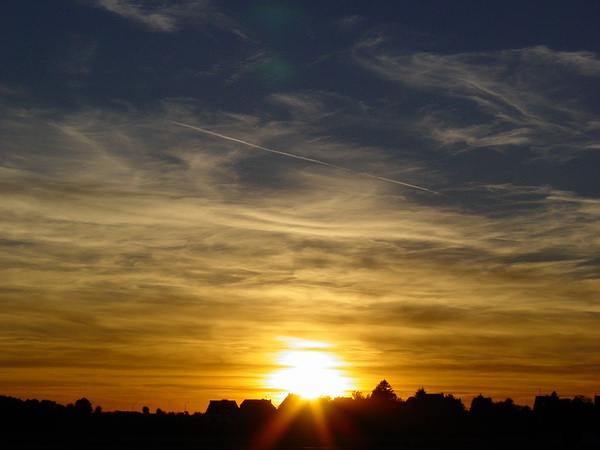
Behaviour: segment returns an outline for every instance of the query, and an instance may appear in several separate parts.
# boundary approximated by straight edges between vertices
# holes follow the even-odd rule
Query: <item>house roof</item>
[[[275,407],[270,400],[266,399],[246,399],[241,403],[240,407],[240,411],[246,413],[258,414],[263,413],[270,413],[276,411]]]
[[[221,415],[228,415],[237,413],[239,409],[236,401],[232,400],[222,399],[224,400],[210,400],[209,405],[206,411],[206,414]]]

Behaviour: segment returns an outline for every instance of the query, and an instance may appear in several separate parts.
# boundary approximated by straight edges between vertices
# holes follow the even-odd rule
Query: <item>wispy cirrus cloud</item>
[[[440,143],[440,148],[454,152],[493,147],[500,148],[513,145],[525,146],[539,156],[559,161],[566,161],[586,152],[597,139],[598,131],[594,124],[597,111],[590,99],[590,91],[597,91],[597,82],[600,77],[600,60],[591,52],[559,52],[543,47],[537,47],[485,53],[447,54],[397,52],[386,50],[384,37],[379,36],[364,40],[354,48],[353,57],[357,64],[371,72],[400,86],[419,89],[433,96],[431,105],[422,111],[423,130]],[[455,105],[451,110],[434,107],[440,98],[454,99]]]
[[[98,6],[125,18],[141,24],[152,31],[169,33],[177,31],[184,26],[198,27],[199,23],[208,24],[216,28],[228,30],[233,33],[243,37],[243,34],[226,15],[215,8],[210,0],[195,0],[180,2],[171,1],[158,3],[151,1],[111,0],[97,0]]]
[[[140,121],[128,121],[119,115],[88,112],[45,126],[34,117],[18,119],[21,128],[12,127],[11,141],[39,139],[37,145],[29,146],[35,154],[9,153],[5,158],[3,183],[7,204],[14,205],[10,216],[18,221],[17,211],[28,214],[19,203],[19,198],[30,198],[24,205],[36,205],[38,213],[57,221],[80,222],[83,227],[121,225],[135,229],[153,223],[159,228],[185,230],[201,222],[211,248],[244,249],[229,239],[225,229],[211,231],[214,226],[248,234],[247,239],[256,240],[264,233],[290,237],[291,248],[302,248],[301,241],[314,238],[325,248],[328,239],[344,257],[338,261],[330,255],[326,258],[333,266],[355,264],[359,269],[363,250],[374,267],[389,267],[383,260],[378,265],[370,247],[386,248],[418,260],[464,258],[464,264],[499,264],[508,270],[521,255],[541,254],[546,249],[557,249],[568,236],[571,244],[563,251],[572,256],[559,263],[592,259],[588,243],[595,241],[593,224],[598,213],[596,201],[579,199],[569,194],[542,188],[525,190],[514,186],[489,186],[494,196],[507,203],[506,210],[520,209],[519,215],[497,213],[489,218],[446,206],[440,209],[407,203],[407,197],[376,180],[363,179],[328,167],[319,168],[252,150],[171,127],[164,118],[150,116]],[[281,124],[259,127],[251,117],[212,115],[210,122],[223,121],[228,131],[271,146],[284,141],[294,149],[306,138],[300,130]],[[346,148],[333,142],[316,142],[307,154],[335,160]],[[122,255],[120,264],[144,263],[143,250]],[[314,248],[306,256],[318,266],[321,252]],[[282,177],[278,188],[266,182],[265,177]],[[350,250],[337,246],[346,240],[355,241]],[[401,212],[390,206],[391,201],[404,203]],[[170,245],[178,249],[183,241],[175,237]],[[28,241],[18,233],[10,238],[15,241]],[[366,163],[374,156],[370,151],[362,155]],[[360,153],[358,147],[352,157],[359,163]],[[255,245],[268,252],[272,245]],[[259,179],[251,173],[264,171]],[[549,276],[557,273],[547,266]]]

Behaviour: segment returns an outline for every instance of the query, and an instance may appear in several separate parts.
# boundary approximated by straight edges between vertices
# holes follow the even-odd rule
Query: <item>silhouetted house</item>
[[[426,393],[425,388],[420,388],[415,394],[415,395],[407,399],[407,403],[409,407],[420,409],[428,409],[441,407],[445,401],[445,397],[443,393],[438,393],[432,394]]]
[[[535,412],[538,412],[544,409],[548,406],[549,402],[549,396],[536,396],[534,402],[534,408],[533,408]]]
[[[276,412],[276,407],[272,404],[271,400],[265,399],[245,399],[241,404],[239,410],[240,414],[246,417],[250,417],[259,418],[269,417]]]
[[[445,401],[444,393],[438,393],[432,394],[426,393],[424,389],[419,389],[414,396],[408,398],[406,404],[412,414],[421,415],[426,415],[435,412],[439,412],[444,409]]]
[[[286,397],[281,403],[278,408],[278,410],[283,412],[294,411],[298,410],[307,404],[307,401],[300,396],[301,395],[289,393]]]
[[[211,400],[205,414],[208,420],[216,422],[229,422],[237,418],[239,408],[236,401],[223,399],[224,400]]]
[[[470,412],[471,416],[488,416],[493,410],[493,403],[492,398],[488,397],[484,397],[480,394],[479,396],[473,398],[471,404],[470,408]]]
[[[537,413],[553,410],[557,408],[560,400],[555,391],[551,395],[541,396],[536,396],[534,402],[534,406],[533,410]]]

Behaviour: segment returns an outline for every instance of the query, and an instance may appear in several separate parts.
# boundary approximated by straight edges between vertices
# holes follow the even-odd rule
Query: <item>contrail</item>
[[[169,122],[180,126],[185,127],[207,134],[254,148],[281,155],[321,165],[329,167],[349,173],[396,184],[446,197],[446,195],[442,193],[420,186],[364,172],[357,171],[345,167],[319,160],[298,155],[272,149],[245,141],[201,128],[195,126],[174,121],[169,121]]]

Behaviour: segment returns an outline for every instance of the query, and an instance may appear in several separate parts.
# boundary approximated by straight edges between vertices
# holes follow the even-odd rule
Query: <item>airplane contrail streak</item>
[[[446,197],[446,195],[442,193],[420,186],[412,184],[389,178],[383,177],[365,172],[356,171],[345,167],[323,161],[265,147],[212,131],[191,125],[173,121],[168,122],[223,139],[242,144],[250,147],[285,156],[325,166],[329,167],[349,173],[392,183]]]

